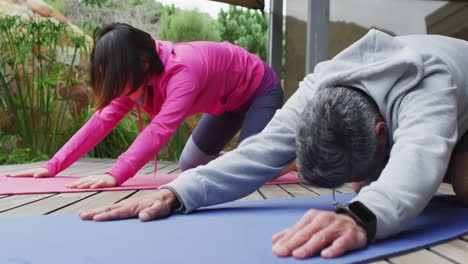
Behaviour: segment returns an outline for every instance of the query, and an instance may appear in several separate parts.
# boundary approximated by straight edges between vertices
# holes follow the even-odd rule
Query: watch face
[[[367,223],[369,223],[376,220],[376,218],[374,214],[366,207],[361,203],[359,202],[355,202],[348,204],[348,206],[349,210],[353,212],[356,215],[363,221]]]

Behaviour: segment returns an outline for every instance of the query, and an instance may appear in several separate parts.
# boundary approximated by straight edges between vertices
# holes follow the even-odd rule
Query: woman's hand
[[[6,173],[5,176],[10,177],[32,177],[36,178],[51,177],[51,175],[48,169],[44,168],[34,168],[36,169],[31,169],[22,171],[15,173]]]
[[[117,182],[115,178],[111,175],[109,174],[103,174],[101,175],[96,175],[84,177],[78,180],[66,185],[67,188],[78,189],[91,189],[98,188],[115,187],[117,186]]]
[[[178,201],[176,195],[171,191],[167,189],[162,189],[156,191],[152,194],[143,197],[126,199],[116,204],[92,210],[84,211],[80,212],[80,217],[84,220],[105,221],[122,219],[133,218],[138,218],[142,221],[148,221],[163,218],[169,216],[172,208],[177,207],[177,203]]]

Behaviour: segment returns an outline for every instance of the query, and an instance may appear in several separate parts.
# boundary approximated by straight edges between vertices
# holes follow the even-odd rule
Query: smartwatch
[[[366,231],[367,235],[367,243],[370,243],[375,238],[377,222],[375,214],[362,203],[358,201],[353,202],[348,204],[337,209],[336,212],[338,214],[345,214],[349,216],[359,225]]]

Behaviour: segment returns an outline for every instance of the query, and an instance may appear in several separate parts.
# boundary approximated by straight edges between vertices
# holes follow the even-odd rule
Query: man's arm
[[[189,170],[181,174],[177,179],[161,188],[170,189],[176,193],[184,208],[183,212],[187,213],[199,207],[222,203],[234,200],[253,192],[266,182],[276,176],[295,159],[296,143],[296,129],[299,118],[305,106],[313,95],[314,91],[313,74],[305,78],[297,92],[291,97],[282,109],[277,111],[274,117],[262,132],[245,140],[238,148],[220,157],[206,165]]]

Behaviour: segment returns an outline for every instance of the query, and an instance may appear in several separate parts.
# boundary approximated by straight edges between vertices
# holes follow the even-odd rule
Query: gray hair
[[[377,149],[377,138],[375,132],[376,117],[379,113],[376,103],[366,94],[356,88],[339,86],[320,89],[316,93],[313,98],[307,105],[299,122],[299,128],[297,134],[297,157],[300,177],[304,182],[317,186],[331,188],[336,188],[351,180],[351,172],[358,168],[369,168]]]

